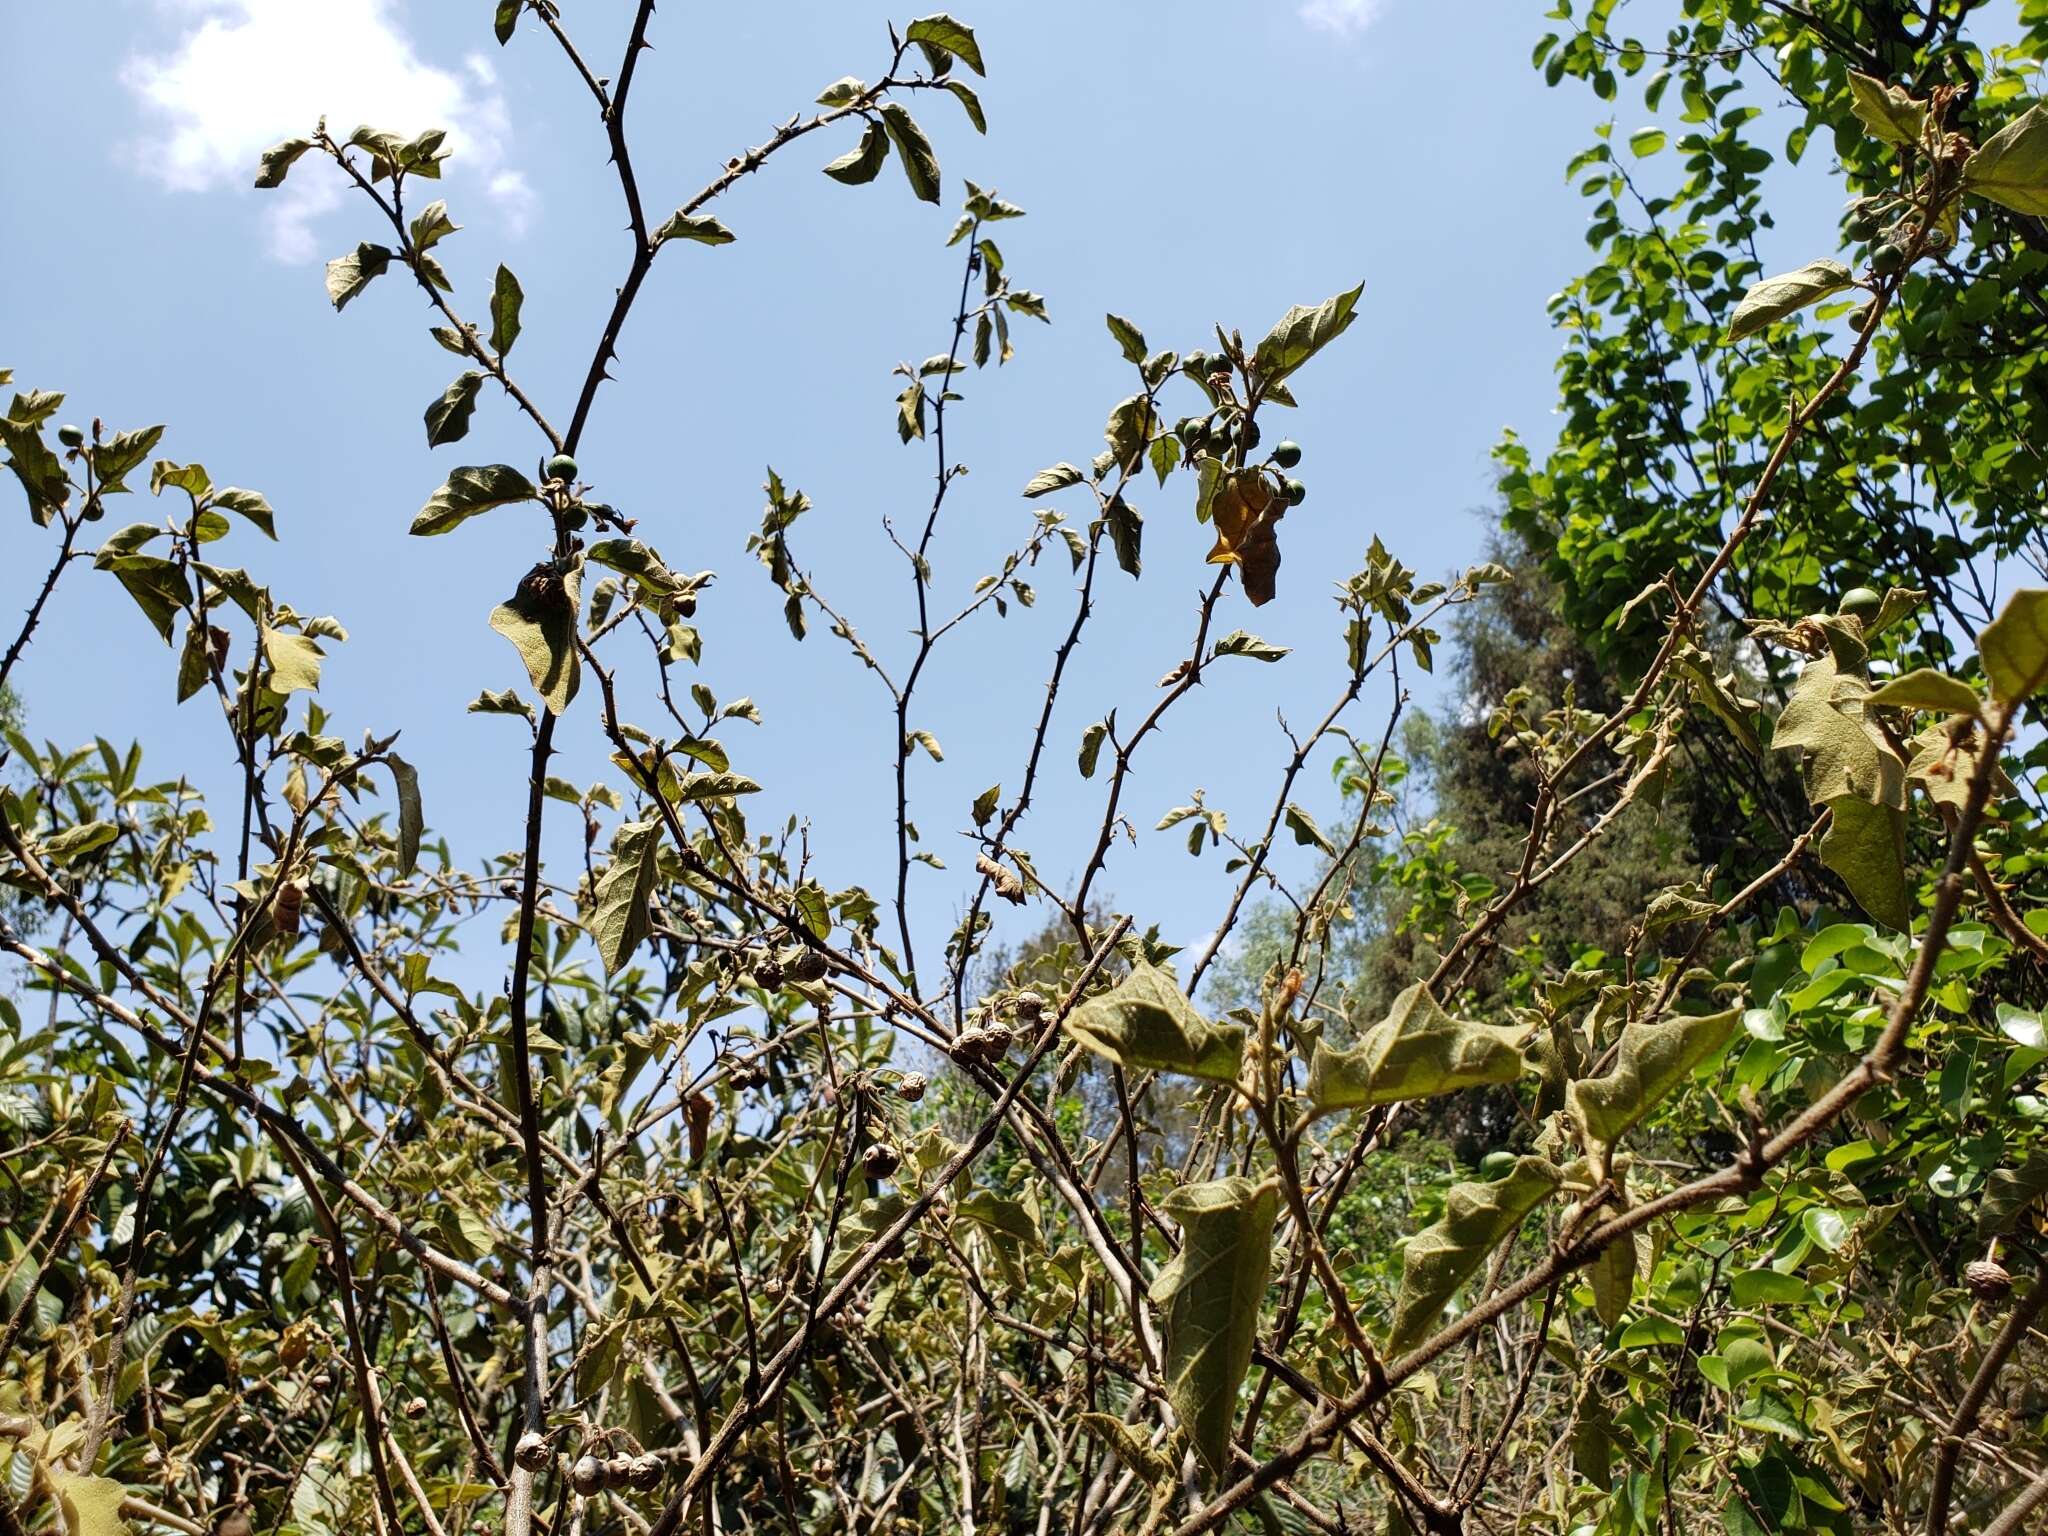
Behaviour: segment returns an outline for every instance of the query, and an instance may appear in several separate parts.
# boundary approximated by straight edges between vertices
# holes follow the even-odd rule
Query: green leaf
[[[1842,671],[1831,653],[1808,660],[1794,684],[1771,741],[1774,750],[1799,749],[1807,753],[1802,772],[1810,802],[1819,806],[1849,796],[1903,810],[1905,803],[1905,765],[1877,724],[1863,712],[1870,690],[1863,678]]]
[[[2022,1214],[2048,1190],[2048,1149],[2036,1149],[2023,1164],[2016,1168],[2000,1168],[1987,1175],[1979,1207],[1977,1231],[1980,1240],[2013,1232]]]
[[[1319,1041],[1312,1056],[1308,1084],[1309,1097],[1319,1113],[1432,1097],[1474,1086],[1515,1081],[1526,1069],[1520,1043],[1529,1031],[1519,1026],[1499,1026],[1456,1020],[1444,1012],[1422,982],[1415,982],[1398,994],[1384,1019],[1368,1028],[1354,1046],[1336,1050]]]
[[[1664,148],[1667,142],[1667,135],[1664,130],[1654,127],[1644,127],[1630,134],[1628,142],[1632,153],[1639,158],[1650,156]]]
[[[617,974],[652,930],[648,906],[655,886],[661,830],[659,819],[622,824],[614,839],[612,860],[597,881],[592,927],[607,976]]]
[[[1106,510],[1105,516],[1119,567],[1134,578],[1140,576],[1143,521],[1138,511],[1120,495],[1112,498]]]
[[[1226,1474],[1239,1391],[1249,1367],[1271,1264],[1271,1239],[1280,1200],[1274,1186],[1234,1177],[1177,1188],[1159,1202],[1159,1209],[1182,1225],[1182,1247],[1154,1279],[1148,1295],[1165,1312],[1167,1393],[1176,1414],[1203,1462],[1218,1476]]]
[[[1963,180],[1965,188],[2015,211],[2039,217],[2048,217],[2048,107],[2038,103],[1979,147],[1964,165]]]
[[[574,568],[559,573],[547,562],[529,572],[512,598],[495,607],[490,616],[491,627],[513,643],[540,698],[554,715],[563,713],[576,693],[580,678],[580,663],[575,647],[575,629],[580,603],[580,573]]]
[[[490,307],[492,326],[489,343],[493,351],[501,358],[511,350],[521,331],[521,312],[523,304],[523,290],[515,274],[502,264],[497,267]]]
[[[1337,850],[1307,811],[1292,801],[1287,801],[1284,810],[1285,823],[1293,834],[1297,845],[1314,847],[1331,859],[1337,858]]]
[[[1981,704],[1974,690],[1962,681],[1930,668],[1920,668],[1889,681],[1869,695],[1866,703],[1957,715],[1975,716]]]
[[[654,239],[657,244],[672,239],[686,239],[714,246],[732,243],[736,237],[717,218],[678,211],[656,232]]]
[[[1241,656],[1267,663],[1276,662],[1290,653],[1289,648],[1273,645],[1243,630],[1236,630],[1216,643],[1212,657]]]
[[[1312,307],[1293,306],[1258,345],[1253,364],[1263,385],[1271,385],[1287,377],[1350,326],[1363,284]]]
[[[1001,787],[999,783],[991,786],[976,797],[971,806],[971,815],[976,829],[984,829],[993,817],[1000,804]]]
[[[339,312],[372,281],[387,270],[393,256],[390,248],[363,241],[353,252],[330,261],[326,269],[326,292],[335,309]]]
[[[261,153],[259,172],[253,184],[257,189],[273,189],[283,184],[291,168],[302,155],[312,148],[311,140],[295,137],[286,139]]]
[[[672,786],[663,786],[666,797],[680,804],[760,792],[761,785],[745,775],[729,772],[686,773]]]
[[[1904,863],[1906,817],[1902,810],[1875,804],[1851,795],[1828,802],[1834,815],[1817,848],[1822,864],[1842,877],[1859,905],[1876,921],[1903,932],[1911,925]]]
[[[1084,730],[1079,751],[1078,764],[1083,779],[1092,778],[1097,766],[1100,750],[1108,734],[1111,722],[1107,719],[1093,723]]]
[[[973,31],[967,26],[942,12],[909,22],[904,34],[904,41],[940,49],[958,59],[979,75],[985,75],[981,54]]]
[[[496,691],[485,689],[465,707],[467,713],[509,714],[522,716],[530,722],[535,718],[533,708],[511,690]]]
[[[431,536],[445,533],[467,519],[505,505],[532,500],[536,495],[535,487],[521,473],[505,464],[465,467],[454,470],[413,521],[409,531],[413,536]]]
[[[123,478],[144,460],[160,440],[165,430],[161,424],[140,430],[116,433],[101,442],[92,453],[92,467],[102,494],[126,491]]]
[[[2048,680],[2048,589],[2033,588],[2016,591],[1995,620],[1978,636],[1979,658],[1994,697],[2003,704],[2015,704],[2036,694]]]
[[[66,828],[41,841],[40,848],[45,862],[61,867],[65,867],[110,844],[119,836],[119,827],[113,823],[93,821]]]
[[[1821,259],[1793,272],[1764,279],[1751,287],[1728,320],[1726,341],[1737,342],[1855,282],[1852,272],[1836,261]]]
[[[959,100],[971,123],[977,132],[985,135],[987,131],[986,119],[979,97],[973,89],[957,78],[944,80],[943,86]]]
[[[844,76],[830,85],[815,98],[817,104],[830,108],[842,107],[858,99],[866,89],[865,83],[856,77]]]
[[[313,691],[318,689],[323,654],[315,641],[304,634],[281,630],[264,625],[261,633],[262,645],[271,670],[267,685],[276,693],[287,694],[296,691]]]
[[[823,167],[824,174],[847,185],[864,184],[873,180],[879,172],[887,153],[889,135],[879,122],[870,121],[866,125],[860,141],[856,148]]]
[[[416,868],[423,829],[423,812],[416,769],[397,754],[387,752],[384,759],[392,772],[399,804],[399,840],[400,874],[410,876]]]
[[[1849,76],[1852,110],[1870,133],[1884,142],[1906,146],[1917,145],[1921,139],[1926,105],[1915,100],[1902,89],[1862,73],[1851,72]]]
[[[1179,1479],[1173,1461],[1147,1443],[1132,1426],[1111,1414],[1093,1412],[1077,1415],[1080,1426],[1098,1438],[1135,1474],[1149,1487],[1172,1487]]]
[[[152,469],[151,488],[152,494],[161,495],[166,486],[183,490],[196,501],[207,496],[213,487],[210,476],[203,465],[195,463],[181,466],[167,460],[158,460]]]
[[[514,34],[521,13],[524,8],[525,0],[498,0],[494,17],[494,34],[501,47],[508,44]]]
[[[1529,1213],[1556,1190],[1561,1181],[1560,1170],[1541,1157],[1521,1156],[1509,1173],[1496,1181],[1457,1183],[1447,1192],[1443,1217],[1407,1241],[1403,1254],[1403,1278],[1388,1339],[1388,1355],[1398,1358],[1427,1340],[1438,1328],[1443,1310],[1462,1283],[1480,1268],[1493,1249],[1516,1233]]]
[[[62,1511],[65,1536],[127,1536],[130,1527],[120,1512],[127,1491],[121,1483],[105,1477],[80,1475],[66,1471],[51,1471],[46,1474]]]
[[[1023,492],[1025,498],[1034,498],[1081,483],[1085,478],[1081,470],[1063,461],[1040,471],[1029,481]]]
[[[211,644],[207,627],[192,623],[187,628],[180,655],[176,697],[181,705],[202,690],[211,674]]]
[[[1109,332],[1117,342],[1124,358],[1131,363],[1141,365],[1147,356],[1148,349],[1143,335],[1132,322],[1112,313],[1105,316]]]
[[[107,553],[104,549],[95,558],[95,566],[114,573],[167,643],[171,643],[176,615],[192,603],[192,593],[184,571],[168,559],[137,553]]]
[[[26,493],[32,518],[38,526],[47,526],[54,514],[62,509],[69,497],[71,486],[60,461],[42,438],[36,424],[11,416],[0,423],[0,441],[8,450],[10,467]]]
[[[941,179],[939,163],[926,136],[909,113],[899,103],[887,102],[880,109],[884,124],[897,152],[915,196],[925,202],[938,203],[941,199]]]
[[[213,494],[210,504],[213,508],[231,511],[247,520],[272,539],[276,538],[274,512],[266,498],[256,491],[235,487],[226,487]]]
[[[1239,1074],[1245,1031],[1242,1025],[1212,1023],[1190,1004],[1171,974],[1141,960],[1120,984],[1073,1009],[1063,1022],[1065,1029],[1084,1046],[1127,1069],[1157,1070],[1234,1084]]]
[[[458,375],[439,399],[429,405],[424,417],[429,448],[436,447],[459,440],[467,434],[484,375],[479,371],[469,370]]]
[[[1705,1016],[1680,1015],[1656,1022],[1640,1018],[1626,1026],[1620,1038],[1617,1065],[1603,1077],[1573,1081],[1567,1091],[1567,1102],[1585,1140],[1610,1147],[1700,1064],[1722,1048],[1734,1032],[1742,1010],[1732,1009]]]

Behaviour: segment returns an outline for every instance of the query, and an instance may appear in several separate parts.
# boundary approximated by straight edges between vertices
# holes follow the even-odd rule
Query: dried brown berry
[[[545,1439],[539,1432],[529,1430],[521,1435],[515,1445],[514,1454],[515,1463],[524,1470],[538,1472],[547,1465],[549,1454]]]
[[[632,1458],[627,1480],[630,1487],[643,1491],[651,1490],[659,1485],[662,1477],[662,1461],[651,1453]]]
[[[411,1420],[416,1420],[424,1416],[428,1411],[428,1403],[424,1397],[414,1396],[405,1403],[403,1410],[405,1417]]]
[[[1983,1301],[1995,1303],[2008,1299],[2013,1287],[2012,1275],[1996,1260],[1985,1259],[1972,1262],[1964,1268],[1964,1281],[1972,1295]]]
[[[605,1459],[604,1474],[606,1486],[614,1489],[630,1486],[636,1458],[622,1454]]]
[[[782,961],[784,973],[789,979],[803,983],[816,982],[825,976],[829,968],[826,958],[820,951],[805,947],[792,950]]]
[[[905,1101],[914,1103],[921,1100],[928,1088],[928,1077],[922,1072],[912,1072],[904,1075],[899,1082],[896,1089],[897,1095]]]
[[[570,1483],[576,1493],[587,1497],[601,1491],[605,1482],[605,1464],[594,1456],[584,1455],[576,1460],[570,1470]]]

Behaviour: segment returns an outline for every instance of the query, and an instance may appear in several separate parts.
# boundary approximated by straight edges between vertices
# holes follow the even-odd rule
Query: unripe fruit
[[[1290,478],[1283,483],[1283,493],[1289,505],[1300,505],[1305,498],[1306,488],[1302,481]]]
[[[1849,319],[1852,329],[1860,333],[1869,325],[1872,311],[1868,305],[1851,312]]]
[[[529,1430],[521,1435],[514,1447],[514,1461],[522,1469],[532,1472],[538,1472],[546,1466],[548,1461],[548,1451],[545,1439],[539,1432]]]
[[[573,457],[565,453],[555,455],[548,460],[546,467],[547,478],[567,482],[575,480],[579,468]]]
[[[1867,623],[1876,617],[1883,604],[1883,597],[1871,587],[1860,586],[1844,593],[1838,605],[1838,612],[1844,615],[1854,616]]]
[[[1905,253],[1900,247],[1888,244],[1878,248],[1873,254],[1871,260],[1871,271],[1880,276],[1891,276],[1901,271],[1905,264]]]
[[[60,443],[67,448],[80,448],[86,439],[83,430],[74,424],[66,424],[59,427],[57,435]]]
[[[1178,422],[1175,429],[1177,437],[1185,444],[1191,444],[1201,436],[1202,423],[1200,419],[1195,417],[1185,417]]]
[[[1291,469],[1298,464],[1303,454],[1299,444],[1290,439],[1283,439],[1272,452],[1272,459],[1280,468]]]
[[[1261,438],[1261,432],[1255,421],[1248,417],[1240,421],[1236,437],[1247,453],[1258,446]]]
[[[575,1492],[587,1497],[603,1489],[605,1478],[605,1466],[595,1456],[583,1455],[571,1466],[570,1483]]]

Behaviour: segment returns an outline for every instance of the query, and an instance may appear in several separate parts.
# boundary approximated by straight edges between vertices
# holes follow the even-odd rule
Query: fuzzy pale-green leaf
[[[1726,339],[1731,342],[1739,341],[1853,283],[1853,274],[1839,262],[1823,259],[1812,262],[1798,270],[1764,279],[1751,287],[1728,320]]]
[[[1553,1193],[1561,1182],[1560,1170],[1541,1157],[1523,1155],[1503,1178],[1487,1182],[1469,1182],[1453,1185],[1445,1197],[1444,1213],[1436,1222],[1407,1240],[1403,1250],[1403,1276],[1388,1339],[1388,1355],[1398,1358],[1422,1343],[1436,1330],[1444,1308],[1461,1284],[1479,1269],[1493,1249],[1518,1231],[1531,1210]]]
[[[1277,1189],[1237,1177],[1177,1188],[1158,1204],[1161,1211],[1182,1225],[1182,1247],[1154,1279],[1149,1295],[1165,1311],[1167,1396],[1196,1450],[1213,1473],[1226,1473],[1239,1391],[1249,1366],[1271,1265],[1271,1239],[1279,1204]]]
[[[612,860],[598,880],[592,926],[606,974],[615,975],[652,930],[648,906],[654,887],[661,830],[658,819],[622,824],[614,840]]]
[[[1732,1034],[1742,1011],[1729,1010],[1703,1016],[1677,1015],[1658,1022],[1640,1018],[1623,1029],[1614,1068],[1602,1077],[1574,1081],[1567,1090],[1567,1103],[1586,1140],[1608,1147],[1667,1096],[1694,1068],[1724,1046]]]
[[[1370,1027],[1355,1045],[1340,1050],[1319,1044],[1312,1058],[1307,1092],[1319,1113],[1426,1098],[1474,1086],[1510,1082],[1522,1074],[1525,1064],[1520,1045],[1526,1029],[1461,1021],[1445,1013],[1421,981],[1400,992],[1384,1019]]]
[[[1244,1042],[1243,1026],[1210,1022],[1196,1010],[1167,971],[1140,961],[1120,985],[1081,1004],[1065,1017],[1064,1026],[1073,1037],[1098,1054],[1126,1068],[1164,1071],[1222,1082],[1237,1081]]]

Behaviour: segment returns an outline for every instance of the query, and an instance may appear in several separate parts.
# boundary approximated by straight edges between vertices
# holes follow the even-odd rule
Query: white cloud
[[[122,76],[157,121],[133,150],[139,168],[175,191],[203,191],[250,184],[262,149],[284,138],[307,133],[323,114],[338,137],[362,123],[410,135],[431,127],[447,128],[451,179],[475,178],[514,235],[524,230],[535,196],[509,157],[512,136],[509,115],[490,60],[472,54],[459,72],[438,68],[420,58],[388,0],[160,0],[179,23],[179,37],[163,53],[131,57]],[[263,194],[270,252],[280,261],[303,261],[321,253],[312,225],[341,202],[347,185],[334,169],[303,160],[283,189]]]
[[[1383,8],[1383,0],[1305,0],[1298,13],[1302,21],[1312,28],[1346,39],[1358,37],[1378,17]]]

